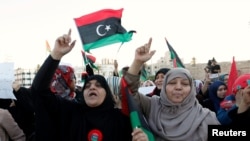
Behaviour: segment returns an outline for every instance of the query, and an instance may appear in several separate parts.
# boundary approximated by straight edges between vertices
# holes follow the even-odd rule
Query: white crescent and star
[[[99,31],[101,27],[105,26],[103,25],[98,25],[96,29],[96,31],[97,35],[101,36],[105,36],[110,29],[111,31],[110,25],[106,25],[105,28],[106,32],[102,33]]]

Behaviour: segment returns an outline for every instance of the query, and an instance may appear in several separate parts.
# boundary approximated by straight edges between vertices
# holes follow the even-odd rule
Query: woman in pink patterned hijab
[[[74,99],[75,95],[75,88],[76,80],[73,68],[67,65],[59,65],[53,77],[50,85],[51,91],[55,93],[56,95],[60,95],[62,97],[70,100]]]

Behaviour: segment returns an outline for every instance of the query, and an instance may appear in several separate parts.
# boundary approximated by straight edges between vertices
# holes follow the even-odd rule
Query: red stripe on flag
[[[93,62],[91,63],[95,63],[96,59],[95,57],[91,55],[87,55],[87,58]]]
[[[96,22],[107,19],[108,18],[113,18],[111,17],[117,18],[121,18],[122,16],[123,8],[122,8],[118,10],[109,9],[105,9],[94,12],[74,19],[77,26],[78,27],[90,24]]]
[[[170,52],[170,56],[172,61],[173,61],[173,66],[174,68],[179,67],[185,68],[185,67],[182,62],[178,55],[171,45],[169,43],[166,38],[165,38],[168,48]]]
[[[88,59],[93,63],[95,63],[96,59],[97,58],[91,55],[86,54],[84,51],[81,51],[84,58],[85,54],[87,58]]]
[[[154,135],[153,135],[145,118],[138,106],[136,102],[135,102],[131,93],[129,89],[128,88],[128,84],[127,84],[125,79],[124,76],[121,79],[121,83],[122,105],[122,113],[130,117],[131,125],[133,129],[138,128],[138,127],[142,129],[143,130],[146,135],[147,133],[148,139],[150,141],[155,141]]]
[[[173,67],[176,68],[177,66],[176,58],[174,58],[173,61]]]
[[[121,79],[121,90],[120,90],[122,97],[121,101],[122,105],[122,113],[128,116],[129,116],[129,111],[127,99],[125,88],[127,87],[127,84],[123,76]]]

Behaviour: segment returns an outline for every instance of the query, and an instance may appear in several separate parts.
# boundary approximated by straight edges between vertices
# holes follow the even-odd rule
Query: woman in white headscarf
[[[154,55],[155,51],[150,51],[152,39],[150,39],[148,43],[136,49],[135,56],[134,60],[128,71],[123,78],[127,82],[127,86],[129,87],[147,120],[148,120],[149,125],[153,132],[157,141],[164,141],[168,140],[173,141],[206,141],[208,136],[208,125],[218,125],[220,124],[216,117],[215,113],[207,109],[202,107],[199,103],[196,98],[196,91],[191,74],[187,69],[181,68],[174,68],[168,71],[164,79],[163,85],[161,90],[160,97],[155,96],[151,97],[148,97],[138,93],[137,90],[139,85],[139,79],[138,72],[140,71],[140,67]]]
[[[121,102],[120,87],[120,82],[121,78],[117,76],[110,76],[107,78],[107,82],[110,89],[112,93],[113,97],[115,101],[115,106],[116,108],[120,108],[121,110]]]

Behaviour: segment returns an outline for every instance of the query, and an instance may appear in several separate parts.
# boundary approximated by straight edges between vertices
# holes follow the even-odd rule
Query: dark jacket
[[[49,86],[50,82],[55,71],[60,61],[54,59],[50,56],[49,56],[39,70],[34,80],[31,88],[34,95],[35,93],[36,121],[37,119],[36,128],[36,140],[39,141],[88,141],[88,136],[93,136],[92,132],[94,132],[97,130],[101,132],[102,136],[102,141],[128,141],[132,140],[132,135],[131,137],[132,129],[129,118],[130,117],[123,115],[119,109],[103,107],[90,108],[83,104],[76,102],[67,100],[55,95],[50,91]]]
[[[15,102],[15,109],[11,109],[12,113],[13,114],[16,121],[20,127],[24,132],[28,141],[33,141],[35,134],[35,111],[31,91],[29,88],[21,87],[20,88],[18,91],[13,91],[14,94],[17,99]]]
[[[238,126],[247,127],[250,132],[250,108],[244,112],[239,114],[238,112],[237,114],[238,108],[239,107],[235,108],[229,112],[229,116],[231,119],[232,120],[231,125],[234,126]]]

